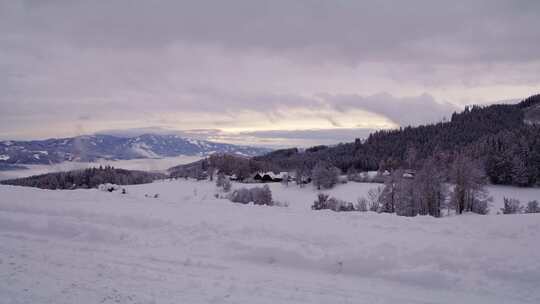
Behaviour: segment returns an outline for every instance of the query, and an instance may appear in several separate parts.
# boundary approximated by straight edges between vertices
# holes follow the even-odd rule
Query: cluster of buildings
[[[245,182],[258,183],[281,182],[285,181],[290,182],[295,178],[295,174],[288,172],[283,172],[275,173],[270,171],[268,172],[257,172],[253,174],[248,178],[243,181]],[[234,174],[229,178],[232,180],[238,180]]]

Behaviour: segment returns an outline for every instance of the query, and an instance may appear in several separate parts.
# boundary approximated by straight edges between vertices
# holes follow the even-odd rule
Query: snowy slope
[[[539,303],[540,255],[540,215],[470,215],[437,219],[429,217],[408,218],[385,214],[365,213],[341,213],[308,210],[316,194],[313,190],[272,184],[275,198],[289,201],[290,207],[264,207],[234,204],[214,197],[216,187],[209,182],[165,181],[147,185],[129,186],[127,195],[93,190],[53,191],[0,185],[0,303]],[[351,184],[333,189],[333,195],[352,196],[365,191],[370,184]],[[158,199],[144,197],[158,193]]]

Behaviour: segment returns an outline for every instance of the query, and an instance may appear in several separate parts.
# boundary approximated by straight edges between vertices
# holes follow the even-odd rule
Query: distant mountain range
[[[214,153],[227,153],[248,156],[260,155],[269,152],[269,149],[256,147],[242,146],[185,138],[175,135],[166,135],[146,134],[133,137],[124,137],[108,135],[88,135],[69,138],[23,141],[0,141],[0,169],[13,168],[21,164],[53,164],[65,161],[74,161],[91,162],[99,159],[116,160],[124,160],[146,158],[152,158],[173,157],[183,155],[193,156],[198,155],[205,156]]]

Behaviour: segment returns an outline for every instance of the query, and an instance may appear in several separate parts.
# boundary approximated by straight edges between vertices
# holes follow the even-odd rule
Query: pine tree
[[[521,187],[525,187],[529,185],[529,180],[527,168],[525,165],[524,161],[518,156],[516,156],[513,161],[512,164],[512,172],[511,170],[512,182],[513,184]]]

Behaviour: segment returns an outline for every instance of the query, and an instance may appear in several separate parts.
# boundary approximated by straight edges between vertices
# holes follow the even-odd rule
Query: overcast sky
[[[181,130],[185,133],[229,142],[281,146],[337,143],[364,136],[372,130],[438,121],[467,104],[480,104],[503,100],[518,100],[540,91],[540,1],[467,0],[463,1],[339,1],[296,0],[246,1],[152,1],[0,0],[0,138],[19,139],[71,136],[107,130],[139,129],[152,130]]]

